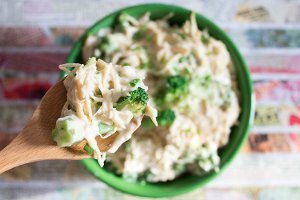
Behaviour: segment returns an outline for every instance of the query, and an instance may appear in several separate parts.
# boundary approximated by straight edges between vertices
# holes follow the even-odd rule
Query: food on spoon
[[[122,66],[110,64],[95,58],[90,58],[85,65],[73,63],[60,65],[59,68],[69,74],[64,81],[67,92],[67,100],[61,112],[61,117],[57,119],[55,128],[52,133],[54,141],[61,147],[68,147],[91,154],[99,161],[100,165],[103,165],[106,152],[102,152],[99,148],[97,142],[97,138],[104,139],[116,134],[114,141],[108,150],[111,154],[116,151],[120,145],[129,139],[133,133],[140,125],[144,115],[149,116],[153,123],[157,125],[156,119],[157,111],[150,105],[149,98],[147,91],[148,89],[143,82],[146,74],[129,66]]]

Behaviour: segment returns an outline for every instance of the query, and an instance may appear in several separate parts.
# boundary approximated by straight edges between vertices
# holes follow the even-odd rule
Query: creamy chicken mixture
[[[148,99],[147,86],[144,85],[143,80],[145,77],[145,73],[129,66],[120,66],[106,63],[100,59],[90,58],[85,65],[73,63],[74,64],[64,64],[59,66],[60,69],[68,73],[68,75],[64,81],[67,92],[67,100],[61,112],[61,116],[56,123],[56,127],[53,131],[53,138],[60,147],[70,147],[84,140],[86,140],[88,146],[84,148],[89,150],[99,162],[102,167],[105,157],[105,152],[101,152],[98,146],[96,138],[98,137],[105,138],[109,137],[117,132],[118,134],[108,152],[112,153],[116,151],[122,143],[128,140],[136,129],[140,126],[142,118],[144,114],[148,116],[156,123],[157,112],[149,103]]]
[[[226,144],[232,127],[237,121],[240,111],[236,89],[235,77],[229,54],[224,44],[209,35],[209,30],[198,30],[195,14],[181,26],[169,25],[168,20],[171,15],[159,20],[150,20],[150,12],[138,19],[124,13],[120,15],[118,25],[113,28],[103,29],[96,35],[92,35],[88,37],[83,48],[83,58],[94,56],[115,64],[127,66],[132,66],[145,75],[145,83],[149,88],[150,100],[158,111],[157,121],[159,126],[155,127],[149,118],[144,118],[141,126],[129,141],[128,141],[114,154],[109,155],[107,167],[129,180],[144,180],[150,182],[156,182],[172,180],[186,171],[198,174],[202,174],[212,170],[217,170],[220,160],[218,149]]]

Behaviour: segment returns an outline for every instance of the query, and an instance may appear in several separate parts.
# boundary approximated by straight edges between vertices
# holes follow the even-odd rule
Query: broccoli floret
[[[95,150],[88,145],[90,144],[86,144],[84,147],[84,149],[87,153],[89,155],[93,155],[94,151]]]
[[[212,76],[208,74],[207,75],[200,77],[196,78],[195,80],[199,87],[203,89],[208,90],[211,85],[212,85],[213,81]]]
[[[148,61],[148,62],[143,63],[138,66],[139,69],[147,69],[151,68],[151,64],[152,66],[151,62]]]
[[[172,109],[168,109],[158,112],[157,121],[160,126],[169,126],[174,122],[175,118],[176,118],[175,113]]]
[[[72,134],[71,133],[68,129],[67,123],[68,122],[64,121],[58,124],[56,128],[52,131],[52,134],[53,140],[57,142],[58,146],[68,146],[67,143],[68,145],[71,141]]]
[[[176,175],[177,176],[181,174],[186,171],[187,165],[185,164],[180,163],[176,163],[173,165],[173,169]]]
[[[159,106],[169,104],[175,104],[186,98],[186,97],[188,93],[188,82],[186,78],[180,75],[176,75],[174,76],[168,76],[166,79],[165,84],[158,92],[156,102]]]
[[[113,125],[111,125],[100,122],[98,125],[99,133],[100,134],[105,134],[115,131],[115,128],[117,128]]]
[[[115,107],[117,110],[121,110],[125,107],[127,106],[130,111],[132,112],[135,117],[139,116],[145,113],[146,106],[149,99],[149,97],[147,93],[143,88],[139,87],[137,89],[130,92],[129,91],[130,96],[122,97],[119,98],[115,106]]]
[[[145,38],[145,35],[147,31],[148,30],[146,26],[144,26],[140,27],[140,29],[138,31],[137,30],[133,36],[133,40],[138,41],[142,39],[144,36]]]
[[[134,18],[133,17],[124,12],[122,13],[121,13],[118,19],[120,27],[122,31],[126,31],[126,28],[130,25],[130,21]]]
[[[133,80],[129,82],[129,84],[131,87],[135,87],[138,83],[140,83],[141,80],[139,79],[133,79]]]
[[[166,84],[167,88],[169,91],[174,93],[175,92],[181,92],[186,90],[188,85],[186,78],[180,75],[176,75],[174,76],[168,76],[166,79]]]
[[[63,117],[65,118],[60,118],[57,120],[55,129],[52,132],[52,136],[54,141],[57,142],[58,146],[62,147],[71,146],[76,138],[80,138],[80,135],[81,133],[75,131],[76,127],[75,123],[72,118],[73,117]]]
[[[116,130],[116,127],[113,125],[106,124],[101,122],[99,122],[98,125],[99,134],[103,136],[105,136],[105,134],[107,134]],[[84,147],[84,150],[88,153],[86,154],[92,155],[94,151],[94,149],[88,144],[87,143]]]
[[[154,175],[149,169],[140,174],[139,175],[136,181],[140,183],[142,185],[148,184],[146,183],[150,181],[153,179]]]
[[[170,126],[174,121],[176,117],[175,112],[171,109],[167,109],[158,112],[158,115],[156,119],[159,126]],[[151,128],[155,127],[155,126],[150,118],[145,118],[142,122],[142,127],[147,128]]]

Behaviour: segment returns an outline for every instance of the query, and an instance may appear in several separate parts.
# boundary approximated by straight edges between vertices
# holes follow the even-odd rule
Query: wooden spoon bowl
[[[0,174],[14,167],[24,164],[37,161],[46,160],[64,159],[69,160],[79,160],[89,157],[83,149],[85,144],[85,140],[75,145],[71,148],[64,148],[58,147],[52,138],[52,134],[51,133],[55,126],[56,121],[60,116],[62,108],[66,101],[66,90],[63,84],[63,79],[49,89],[34,112],[32,117],[26,126],[14,140],[0,152],[1,161],[0,164]],[[101,151],[104,152],[108,150],[114,140],[116,133],[113,136],[105,139],[97,138],[98,145]]]

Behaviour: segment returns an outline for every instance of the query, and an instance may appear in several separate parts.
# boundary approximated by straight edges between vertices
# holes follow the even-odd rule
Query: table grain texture
[[[294,0],[258,0],[254,1],[238,0],[165,0],[154,2],[160,2],[179,5],[196,11],[210,18],[226,31],[236,43],[245,57],[251,71],[256,95],[256,110],[254,123],[248,140],[241,152],[229,167],[217,178],[204,187],[188,194],[169,199],[186,200],[236,200],[300,200],[300,1]],[[108,13],[125,6],[151,2],[147,0],[28,0],[0,0],[0,150],[9,143],[28,121],[39,100],[46,90],[58,80],[59,71],[57,66],[64,62],[71,47],[86,28]],[[29,200],[42,200],[93,199],[108,200],[112,199],[133,200],[141,198],[124,194],[107,186],[90,175],[78,161],[45,161],[19,167],[0,175],[0,200],[16,199]]]

